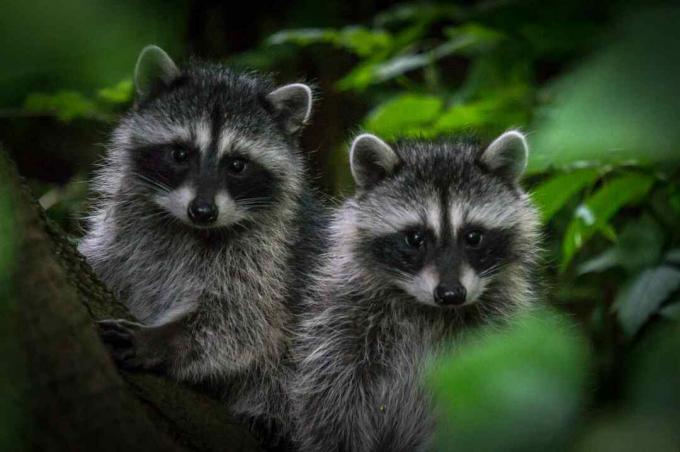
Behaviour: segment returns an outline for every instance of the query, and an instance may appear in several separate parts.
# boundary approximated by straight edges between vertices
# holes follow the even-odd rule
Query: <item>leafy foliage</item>
[[[515,319],[507,326],[500,330],[478,332],[455,345],[455,351],[436,368],[431,378],[443,419],[438,424],[438,450],[446,450],[452,443],[462,450],[547,450],[560,444],[564,440],[584,401],[583,392],[589,369],[589,348],[584,337],[574,333],[573,324],[551,311],[540,310]]]
[[[629,2],[543,1],[522,2],[406,3],[387,8],[361,24],[338,24],[317,17],[298,28],[280,30],[263,39],[263,44],[229,60],[261,69],[302,71],[301,67],[327,67],[332,71],[328,94],[358,109],[362,128],[389,139],[405,136],[433,137],[473,132],[486,140],[513,126],[527,130],[532,150],[525,184],[541,213],[546,232],[546,301],[578,320],[578,327],[550,310],[517,320],[509,327],[466,338],[431,378],[446,419],[438,446],[446,450],[450,443],[472,450],[542,449],[621,450],[639,441],[651,448],[677,444],[678,404],[678,322],[680,315],[680,135],[676,122],[680,114],[677,75],[680,71],[680,8],[663,1],[630,9]],[[55,76],[54,84],[33,83],[32,92],[24,96],[18,115],[51,115],[71,127],[80,120],[108,124],[133,100],[131,81],[102,63],[76,71],[88,81],[77,86],[65,82],[64,71],[43,53],[37,54]],[[40,186],[41,201],[53,218],[63,223],[71,220],[86,193],[77,173],[72,182],[60,188]],[[348,180],[345,143],[338,139],[328,162],[344,162],[326,170],[337,181]],[[315,127],[332,129],[335,122],[354,131],[356,125],[338,117]],[[109,35],[88,47],[88,55],[111,40]],[[127,11],[114,10],[121,14],[120,22],[138,23]],[[347,64],[327,60],[330,52],[341,57]],[[16,51],[5,61],[25,61]],[[78,33],[66,33],[63,41],[69,44]],[[301,11],[310,8],[309,2],[299,2]]]
[[[480,6],[400,5],[376,16],[372,28],[361,29],[375,45],[371,52],[360,51],[336,38],[318,36],[296,45],[329,44],[353,53],[357,64],[336,81],[336,89],[361,95],[369,107],[362,127],[389,139],[401,136],[436,136],[473,131],[487,139],[512,126],[532,130],[528,183],[547,230],[549,301],[580,316],[598,350],[591,356],[579,336],[558,317],[523,319],[507,329],[464,342],[435,374],[433,383],[447,420],[440,429],[438,448],[445,451],[452,444],[467,450],[540,450],[575,443],[581,447],[625,444],[608,438],[612,431],[621,436],[623,427],[659,446],[678,440],[676,435],[649,437],[647,428],[657,422],[662,430],[673,422],[658,413],[642,414],[632,405],[623,413],[595,420],[592,428],[579,429],[576,420],[587,397],[583,385],[589,368],[601,373],[599,378],[611,378],[622,355],[610,356],[631,346],[642,334],[680,316],[680,260],[674,248],[680,240],[679,137],[671,119],[679,117],[676,75],[680,69],[679,8],[657,6],[614,18],[615,30],[598,42],[596,53],[585,55],[583,36],[593,36],[598,23],[576,14],[580,2],[550,4],[553,10],[531,2],[523,6]],[[543,77],[541,67],[555,59],[568,63],[575,56],[582,58],[572,67],[564,63],[557,78]],[[338,37],[348,33],[351,27],[334,30]],[[640,382],[635,391],[646,394]],[[530,8],[550,11],[548,16]]]
[[[100,121],[109,122],[114,120],[121,108],[127,106],[132,100],[133,89],[131,80],[125,79],[110,87],[101,88],[94,97],[89,97],[79,92],[68,90],[59,91],[53,94],[35,93],[28,95],[23,104],[24,111],[37,114],[52,114],[62,121],[67,122],[79,118],[95,119]]]

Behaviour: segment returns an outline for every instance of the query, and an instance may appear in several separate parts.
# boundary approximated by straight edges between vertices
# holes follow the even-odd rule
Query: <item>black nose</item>
[[[198,225],[208,225],[216,221],[218,212],[215,203],[196,199],[188,205],[188,216],[192,222]]]
[[[434,293],[435,302],[440,305],[446,306],[455,305],[461,305],[465,302],[466,296],[466,289],[461,283],[447,285],[443,284],[438,285],[435,290]]]

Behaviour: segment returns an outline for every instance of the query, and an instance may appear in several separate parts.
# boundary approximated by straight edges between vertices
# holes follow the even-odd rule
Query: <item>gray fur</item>
[[[484,150],[474,143],[455,140],[439,142],[408,141],[397,144],[393,149],[399,160],[381,179],[369,177],[373,184],[365,190],[366,171],[353,170],[360,190],[335,211],[330,226],[330,244],[310,287],[294,349],[297,372],[288,382],[296,421],[296,441],[302,451],[411,451],[428,449],[436,419],[430,404],[430,397],[421,380],[428,361],[436,356],[461,331],[481,323],[504,319],[511,313],[531,304],[533,297],[532,271],[536,262],[539,239],[537,214],[528,197],[504,171],[496,172],[483,161]],[[441,253],[452,252],[445,239],[455,242],[470,221],[509,231],[504,237],[503,261],[475,275],[478,292],[467,296],[475,299],[457,307],[436,306],[421,289],[425,283],[398,269],[400,264],[370,250],[375,239],[395,233],[415,222],[427,226]],[[452,261],[459,279],[466,279],[472,265],[464,256]],[[422,265],[443,276],[445,269],[426,260]]]
[[[267,79],[255,74],[237,74],[223,67],[195,62],[179,70],[173,80],[145,81],[136,108],[129,112],[115,129],[104,163],[97,171],[92,184],[96,196],[88,230],[79,248],[99,276],[128,307],[139,322],[112,320],[101,322],[101,334],[120,366],[145,369],[157,368],[177,379],[193,382],[212,382],[228,388],[235,413],[279,425],[285,410],[280,378],[290,340],[290,328],[300,285],[304,285],[302,268],[312,264],[316,251],[305,242],[313,241],[320,209],[306,181],[306,172],[295,134],[291,132],[287,121],[292,114],[299,129],[309,118],[309,106],[301,117],[297,112],[300,102],[281,110],[266,99],[275,89]],[[157,201],[161,196],[175,204],[187,201],[162,184],[151,180],[135,171],[134,156],[141,148],[179,141],[201,153],[202,166],[235,148],[263,166],[278,181],[270,202],[230,202],[239,221],[219,220],[216,228],[191,227],[180,214]]]

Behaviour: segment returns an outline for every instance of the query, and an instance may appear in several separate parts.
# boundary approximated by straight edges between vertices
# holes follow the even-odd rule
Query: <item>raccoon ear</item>
[[[524,172],[526,168],[528,155],[528,145],[525,136],[520,132],[515,130],[511,130],[504,133],[493,141],[485,150],[481,157],[482,162],[489,167],[492,171],[510,179],[511,182],[517,182]]]
[[[400,162],[400,159],[391,147],[375,135],[369,134],[361,134],[353,141],[350,152],[350,162],[351,172],[356,183],[361,188],[369,188],[382,180],[392,174]]]
[[[267,100],[275,110],[276,114],[283,123],[285,129],[289,134],[293,134],[301,130],[308,120],[311,114],[313,97],[311,88],[305,84],[299,83],[294,83],[277,88],[266,96]]]
[[[169,85],[180,76],[180,71],[170,57],[160,47],[153,45],[149,45],[142,50],[137,60],[134,75],[134,82],[136,91],[139,97],[143,98],[149,96],[152,92],[160,87]]]

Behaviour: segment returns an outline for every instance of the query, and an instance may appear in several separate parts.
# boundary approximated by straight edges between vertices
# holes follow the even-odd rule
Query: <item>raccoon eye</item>
[[[425,235],[423,231],[417,230],[413,230],[415,231],[410,231],[406,233],[405,237],[405,241],[408,246],[414,248],[420,248],[423,246],[425,239]]]
[[[187,162],[189,158],[189,154],[187,150],[183,148],[174,148],[172,152],[172,157],[176,163],[181,163],[179,164],[185,163]]]
[[[245,169],[247,165],[247,163],[244,159],[240,158],[235,158],[228,162],[228,168],[231,173],[237,174],[242,173]]]
[[[467,232],[464,236],[464,241],[466,246],[470,248],[478,248],[482,243],[484,235],[482,231],[477,230],[473,230]]]

